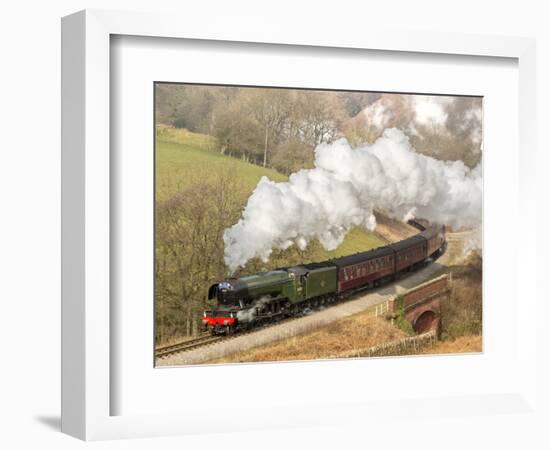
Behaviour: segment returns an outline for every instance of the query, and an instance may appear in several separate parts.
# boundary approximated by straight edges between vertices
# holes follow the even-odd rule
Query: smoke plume
[[[393,217],[404,221],[416,217],[456,227],[475,227],[481,224],[481,166],[470,169],[461,161],[442,161],[417,153],[404,133],[397,129],[386,129],[381,137],[372,144],[353,149],[344,138],[330,144],[321,144],[315,150],[315,168],[301,170],[291,175],[287,182],[274,182],[263,176],[250,197],[239,222],[224,231],[225,261],[231,273],[256,256],[267,262],[274,248],[283,249],[296,245],[303,250],[312,239],[318,239],[325,249],[332,250],[342,243],[347,232],[354,227],[363,227],[373,231],[377,227],[373,209],[381,209]]]
[[[270,302],[271,298],[270,296],[263,296],[258,299],[254,301],[252,305],[249,308],[240,310],[237,313],[237,318],[240,322],[244,323],[253,321],[256,316],[258,311],[264,306]]]
[[[385,94],[363,109],[362,113],[369,127],[375,131],[374,135],[381,136],[385,128],[398,128],[402,130],[410,137],[416,140],[417,150],[425,154],[434,155],[442,152],[452,159],[470,160],[470,168],[481,159],[482,133],[482,98],[445,96]]]

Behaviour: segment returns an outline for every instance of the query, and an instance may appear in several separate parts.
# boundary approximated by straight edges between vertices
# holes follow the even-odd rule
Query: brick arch
[[[392,313],[400,315],[411,324],[415,332],[419,334],[429,331],[434,330],[439,333],[441,317],[441,308],[442,302],[447,301],[450,294],[450,277],[447,275],[443,275],[435,279],[431,280],[416,287],[393,299],[389,308]]]
[[[416,331],[415,325],[421,316],[426,313],[433,314],[437,317],[440,317],[441,305],[442,296],[437,296],[439,297],[432,298],[427,301],[420,302],[407,308],[405,313],[405,317],[411,324]]]
[[[439,323],[439,316],[435,311],[431,310],[424,310],[416,319],[412,325],[415,332],[419,334],[427,332],[433,330],[437,330]]]

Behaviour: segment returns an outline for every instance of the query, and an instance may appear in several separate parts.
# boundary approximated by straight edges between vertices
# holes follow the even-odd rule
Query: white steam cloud
[[[412,107],[415,113],[414,121],[425,126],[432,124],[440,126],[445,126],[448,118],[448,114],[445,108],[453,102],[453,97],[425,96],[419,96],[411,96]]]
[[[482,104],[480,99],[445,96],[384,94],[378,99],[366,107],[362,112],[368,124],[381,133],[384,129],[393,127],[401,129],[408,135],[423,138],[427,132],[462,140],[469,139],[472,147],[471,151],[476,154],[480,153],[482,142]]]
[[[260,309],[271,301],[271,296],[263,296],[255,301],[248,309],[239,310],[237,313],[237,318],[240,322],[244,323],[253,321],[257,314]]]
[[[377,226],[373,210],[380,209],[401,220],[419,217],[456,227],[476,227],[480,225],[482,196],[481,165],[471,170],[460,161],[442,161],[417,153],[403,132],[396,129],[386,129],[381,137],[372,144],[353,149],[344,138],[331,144],[320,144],[315,151],[315,168],[301,170],[291,175],[288,182],[274,182],[263,176],[248,201],[239,222],[224,232],[225,261],[231,273],[256,256],[267,262],[274,248],[285,249],[294,244],[303,250],[311,239],[318,239],[325,249],[332,250],[341,244],[350,229],[357,226],[372,230]]]
[[[465,257],[469,255],[472,252],[482,248],[482,227],[480,226],[471,231],[464,241],[463,243],[462,256]]]

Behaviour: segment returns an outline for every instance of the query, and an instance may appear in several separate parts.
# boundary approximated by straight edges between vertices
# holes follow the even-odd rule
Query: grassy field
[[[190,132],[186,130],[162,127],[157,132],[156,161],[157,201],[161,201],[192,183],[195,178],[201,174],[214,177],[216,173],[228,172],[238,177],[243,186],[251,193],[262,176],[267,176],[270,180],[285,181],[287,177],[271,169],[265,168],[239,160],[229,156],[222,155],[216,150],[212,138],[208,136]],[[363,229],[356,228],[351,231],[341,245],[333,251],[327,251],[321,248],[315,250],[315,260],[323,260],[351,254],[384,245],[384,241],[377,233],[373,233]]]
[[[160,129],[165,131],[157,133],[156,158],[157,200],[161,200],[194,182],[194,175],[203,174],[210,177],[217,173],[228,172],[236,175],[247,189],[251,192],[259,180],[264,175],[275,181],[285,181],[286,177],[273,170],[264,168],[227,156],[222,155],[215,149],[212,138],[208,136],[189,132],[183,129]]]

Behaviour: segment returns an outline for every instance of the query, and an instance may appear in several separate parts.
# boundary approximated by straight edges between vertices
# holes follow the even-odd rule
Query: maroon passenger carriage
[[[339,258],[331,261],[338,269],[338,293],[351,293],[360,289],[364,289],[378,285],[388,278],[394,275],[394,251],[388,246],[373,250]]]
[[[446,247],[445,227],[443,226],[432,225],[425,228],[419,235],[426,239],[427,243],[427,256],[432,257],[445,251]]]
[[[416,269],[430,257],[435,257],[445,251],[445,226],[431,225],[426,227],[416,222],[410,223],[422,231],[418,234],[393,244],[372,250],[351,255],[329,261],[338,267],[338,293],[340,297],[346,297],[357,291],[374,287],[395,278],[398,274]]]

